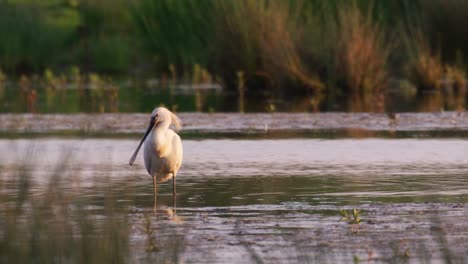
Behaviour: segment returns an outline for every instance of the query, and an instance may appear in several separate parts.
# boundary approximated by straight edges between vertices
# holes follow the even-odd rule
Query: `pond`
[[[111,257],[122,256],[129,262],[180,262],[185,263],[308,262],[349,263],[353,261],[393,262],[466,261],[468,254],[468,140],[455,138],[447,139],[306,139],[246,140],[220,139],[184,140],[184,162],[177,178],[177,206],[173,208],[171,183],[160,184],[157,208],[153,208],[152,183],[143,166],[141,153],[133,167],[127,163],[139,139],[64,139],[58,138],[28,139],[0,139],[0,157],[1,188],[0,197],[1,224],[0,240],[9,250],[2,251],[2,260],[24,260],[20,254],[27,252],[32,259],[65,259],[83,255],[96,262],[116,260]],[[95,259],[95,250],[86,251],[87,237],[97,236],[106,246],[95,245],[103,256],[109,251],[110,258]],[[13,245],[5,242],[10,229],[28,238],[39,232],[35,239],[15,238]],[[359,226],[352,224],[352,209],[358,210]],[[9,212],[16,212],[16,221],[8,224]],[[339,212],[344,209],[350,218],[343,220]],[[77,250],[62,248],[61,244],[74,245]],[[48,244],[39,244],[43,236],[48,237]],[[31,234],[31,226],[42,227]],[[24,201],[18,214],[18,200]],[[83,231],[89,225],[91,235]],[[25,199],[24,188],[30,193]],[[94,226],[101,221],[104,226]],[[61,249],[51,250],[47,246]]]

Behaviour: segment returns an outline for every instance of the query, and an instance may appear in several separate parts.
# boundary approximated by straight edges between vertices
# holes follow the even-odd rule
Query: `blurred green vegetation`
[[[236,91],[239,87],[238,73],[242,72],[247,93],[274,93],[278,94],[317,93],[325,90],[329,93],[364,92],[378,93],[385,89],[390,78],[407,79],[420,89],[439,89],[445,79],[464,89],[466,71],[468,27],[468,2],[457,0],[408,1],[338,0],[329,1],[309,0],[228,0],[222,1],[200,0],[99,0],[2,0],[0,4],[0,69],[8,75],[17,76],[41,73],[48,68],[60,73],[66,72],[74,64],[83,72],[123,76],[159,77],[166,76],[183,80],[203,82],[207,80],[194,77],[201,69],[206,72],[209,80],[219,82],[229,90]]]

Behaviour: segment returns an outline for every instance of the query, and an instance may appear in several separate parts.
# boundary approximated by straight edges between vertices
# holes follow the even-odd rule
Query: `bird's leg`
[[[174,174],[173,175],[173,195],[175,198],[176,194],[176,178]]]
[[[153,178],[154,194],[154,208],[156,208],[157,196],[157,180],[155,176]]]
[[[174,172],[173,174],[173,206],[175,209],[176,205],[176,178]]]

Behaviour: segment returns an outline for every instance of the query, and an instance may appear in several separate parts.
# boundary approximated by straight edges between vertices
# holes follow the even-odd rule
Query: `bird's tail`
[[[174,177],[174,175],[171,171],[170,173],[159,175],[157,177],[157,181],[158,183],[162,183],[166,182],[173,177]]]

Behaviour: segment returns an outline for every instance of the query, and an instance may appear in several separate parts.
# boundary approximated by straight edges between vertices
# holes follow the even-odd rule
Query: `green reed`
[[[3,37],[0,46],[0,68],[8,74],[19,76],[26,73],[42,74],[47,67],[61,74],[71,65],[77,65],[86,74],[90,72],[142,76],[176,75],[181,80],[191,79],[197,64],[230,91],[236,91],[238,87],[237,72],[244,72],[246,96],[260,91],[279,96],[301,93],[315,94],[318,101],[322,93],[338,94],[343,92],[381,94],[391,79],[408,79],[420,89],[440,89],[442,80],[446,79],[456,87],[465,87],[468,51],[466,38],[468,3],[456,0],[412,1],[338,0],[330,1],[308,0],[255,0],[195,1],[191,0],[95,1],[26,1],[0,1],[0,33]]]

